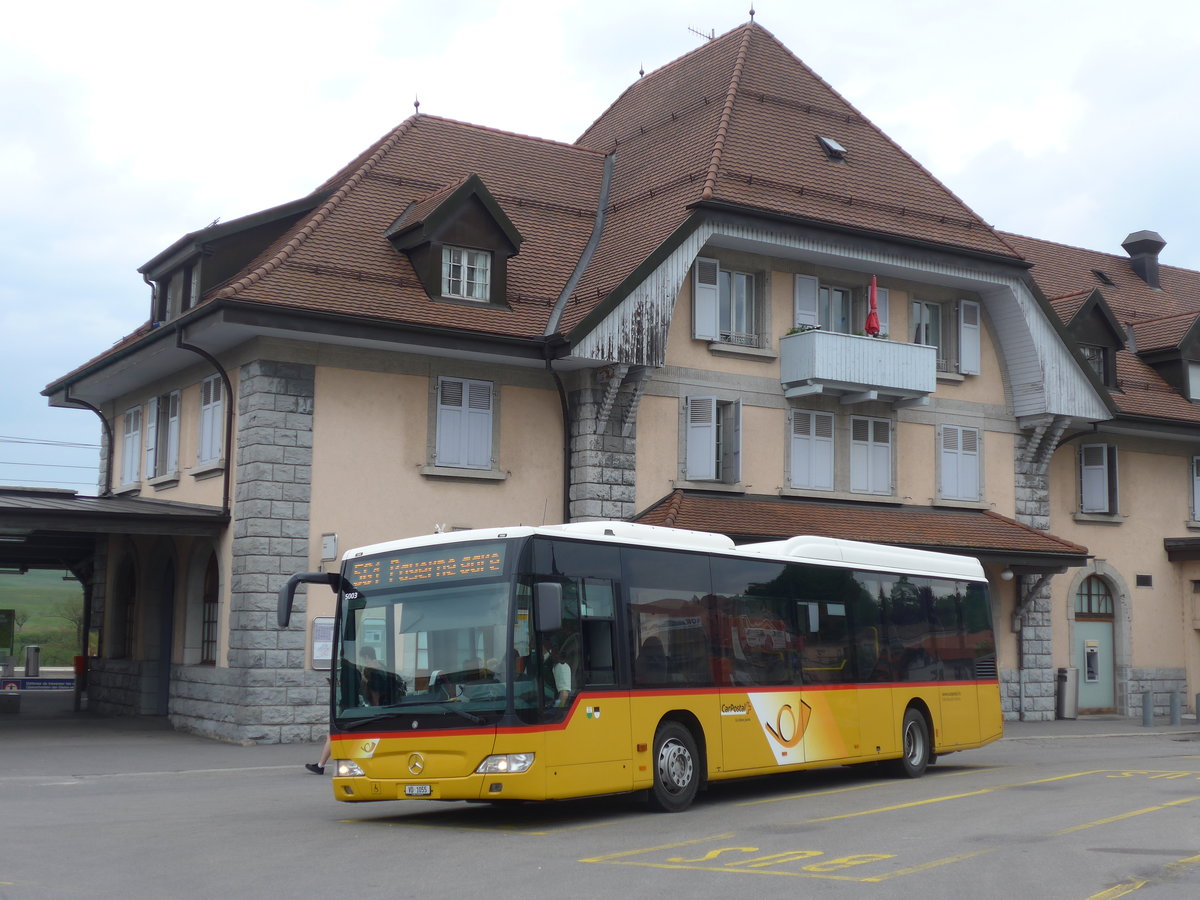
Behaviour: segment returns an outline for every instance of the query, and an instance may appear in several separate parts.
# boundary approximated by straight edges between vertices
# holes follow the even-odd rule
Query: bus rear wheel
[[[932,758],[928,726],[922,714],[916,708],[908,708],[905,714],[901,731],[901,742],[902,756],[892,762],[892,770],[897,776],[912,778],[920,777],[925,771]]]
[[[680,723],[671,721],[661,723],[656,733],[654,743],[654,781],[649,797],[651,805],[658,810],[668,812],[678,812],[687,808],[693,801],[699,787],[698,755],[695,741],[690,731]]]

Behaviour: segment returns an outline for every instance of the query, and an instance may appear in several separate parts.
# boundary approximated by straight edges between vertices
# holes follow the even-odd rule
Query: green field
[[[23,665],[25,645],[36,645],[41,648],[40,661],[42,666],[71,666],[74,657],[81,652],[76,627],[82,613],[83,597],[81,585],[76,581],[63,581],[63,570],[32,570],[24,575],[0,575],[0,609],[16,610],[16,633],[12,650],[17,657],[17,665]],[[0,656],[9,649],[0,646]]]

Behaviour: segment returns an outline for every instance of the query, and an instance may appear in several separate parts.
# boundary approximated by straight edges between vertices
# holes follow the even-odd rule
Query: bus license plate
[[[431,794],[431,785],[427,784],[411,784],[405,786],[405,796],[427,796]]]

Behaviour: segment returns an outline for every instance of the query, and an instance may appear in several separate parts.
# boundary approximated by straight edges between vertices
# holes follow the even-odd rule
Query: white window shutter
[[[981,349],[980,305],[977,301],[959,300],[959,374],[979,375],[981,371]]]
[[[889,334],[889,290],[886,288],[876,288],[877,313],[880,327],[880,334]],[[869,297],[868,299],[868,310],[869,308]]]
[[[693,330],[695,339],[714,341],[719,340],[719,264],[717,260],[697,257],[694,268],[693,293]]]
[[[851,423],[851,490],[857,492],[870,492],[870,419],[852,418]]]
[[[1102,444],[1089,444],[1080,446],[1080,458],[1081,512],[1110,513],[1108,489],[1109,479],[1107,446]]]
[[[223,388],[219,376],[213,376],[204,380],[201,384],[200,413],[200,434],[198,452],[198,462],[208,462],[218,460],[222,453],[221,439],[224,425],[223,418]]]
[[[141,413],[140,408],[134,408],[127,411],[125,415],[122,450],[121,484],[132,484],[138,480],[141,433],[140,421]]]
[[[686,425],[686,451],[685,472],[687,480],[712,480],[717,477],[716,456],[716,399],[712,397],[688,397],[686,403],[687,420]]]
[[[152,478],[160,474],[157,470],[158,412],[160,400],[156,397],[150,399],[146,408],[146,423],[145,464],[144,469],[147,478]]]
[[[473,468],[491,469],[492,462],[492,384],[488,382],[468,381],[467,385],[466,422],[466,466]]]
[[[891,493],[891,444],[890,423],[886,420],[872,420],[871,475],[871,493]]]
[[[815,489],[833,489],[833,415],[796,410],[793,414],[791,467],[793,487]]]
[[[979,433],[977,429],[946,425],[942,427],[939,464],[940,470],[940,495],[945,499],[979,500]]]
[[[818,279],[812,276],[798,274],[794,275],[794,326],[799,327],[816,327],[820,325],[818,305]]]

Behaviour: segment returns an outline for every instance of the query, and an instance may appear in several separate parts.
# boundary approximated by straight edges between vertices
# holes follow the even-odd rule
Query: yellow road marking
[[[797,824],[815,824],[854,818],[869,815],[915,808],[933,804],[979,796],[1010,789],[1048,783],[1102,773],[1108,771],[1103,769],[1087,771],[1026,782],[1000,785],[963,793],[931,798],[923,800],[826,817],[804,820]]]
[[[1160,875],[1150,879],[1136,879],[1120,884],[1087,898],[1087,900],[1114,900],[1132,893],[1151,883],[1159,883],[1176,878],[1186,870],[1200,863],[1200,854],[1174,861],[1163,866],[1160,870]]]
[[[727,833],[712,836],[652,847],[631,850],[584,859],[578,861],[592,863],[607,862],[625,857],[688,846],[719,840],[727,840],[733,837],[733,833]]]
[[[1179,800],[1172,801],[1158,805],[1109,817],[1091,822],[1073,826],[1051,833],[1051,836],[1061,836],[1126,819],[1192,802],[1200,798],[1200,797],[1190,797]]]
[[[864,878],[863,880],[869,882],[882,882],[893,878],[922,872],[946,865],[959,862],[990,853],[994,852],[1000,848],[993,847],[936,860],[902,869],[880,876]]]

